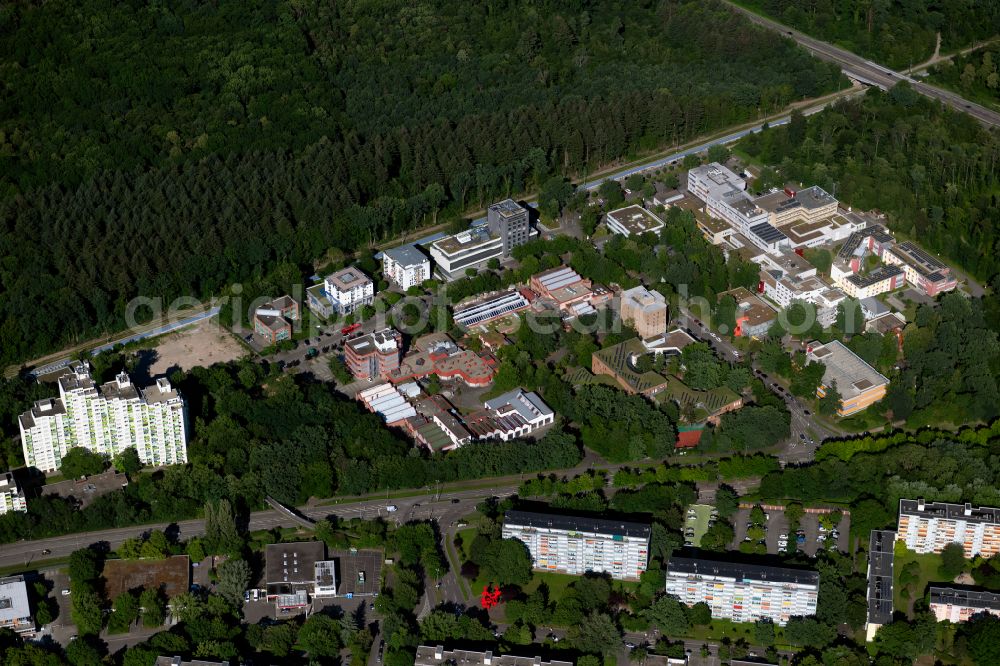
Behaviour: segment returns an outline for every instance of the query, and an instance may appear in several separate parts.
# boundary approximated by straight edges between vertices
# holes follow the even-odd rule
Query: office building
[[[956,542],[962,544],[967,558],[980,557],[989,558],[1000,552],[1000,509],[989,507],[974,507],[970,504],[956,504],[936,502],[928,503],[921,499],[900,499],[897,539],[904,542],[909,549],[919,553],[940,553],[949,543]]]
[[[841,396],[841,405],[837,413],[841,416],[848,416],[861,411],[884,397],[890,381],[839,341],[835,340],[825,344],[814,341],[807,346],[807,362],[819,362],[826,365],[821,385],[817,389],[817,397],[823,397],[827,389],[834,385]]]
[[[892,621],[893,611],[893,580],[895,532],[883,530],[872,530],[870,539],[867,574],[868,587],[867,592],[867,612],[866,631],[867,641],[872,641],[879,627]]]
[[[488,207],[487,224],[473,227],[454,235],[433,242],[430,247],[430,254],[435,263],[435,274],[445,280],[450,281],[465,276],[467,269],[478,270],[486,266],[491,259],[502,261],[510,257],[513,248],[526,243],[538,235],[538,231],[531,227],[527,209],[509,199]]]
[[[0,578],[0,629],[8,629],[18,634],[31,634],[35,632],[36,625],[31,613],[26,583],[22,575]]]
[[[865,331],[869,333],[873,331],[882,335],[892,332],[901,331],[906,325],[906,321],[902,314],[895,312],[891,312],[872,318],[865,323]]]
[[[674,556],[670,557],[667,567],[666,593],[677,597],[681,602],[690,607],[699,602],[707,603],[713,618],[730,620],[736,622],[751,622],[768,619],[783,627],[791,617],[815,615],[820,575],[816,571]]]
[[[605,305],[611,298],[611,292],[602,286],[594,286],[590,280],[581,276],[570,267],[558,267],[532,276],[529,282],[530,289],[543,301],[550,303],[565,315],[573,317],[596,312],[596,308]]]
[[[511,199],[507,199],[490,206],[487,210],[487,225],[491,233],[501,238],[502,257],[510,257],[513,248],[524,244],[528,242],[531,229],[530,224],[529,213],[527,209]]]
[[[841,279],[837,279],[843,274],[831,267],[831,276],[839,288],[849,297],[859,299],[867,299],[905,286],[906,282],[903,271],[900,267],[892,265],[882,265],[865,275],[858,273],[844,275]]]
[[[327,276],[321,285],[317,285],[307,291],[310,307],[322,315],[327,317],[331,314],[346,315],[354,312],[363,306],[373,304],[375,293],[374,283],[365,273],[354,267],[347,267]],[[329,307],[329,314],[323,313]]]
[[[719,163],[714,162],[709,164],[696,167],[688,171],[688,184],[687,188],[690,193],[707,203],[710,198],[720,198],[724,193],[734,191],[745,191],[746,183],[744,179]]]
[[[165,378],[157,379],[154,386],[139,390],[124,371],[114,380],[98,387],[90,376],[87,362],[73,362],[58,379],[60,398],[39,401],[19,418],[22,447],[26,464],[47,473],[60,469],[62,459],[72,447],[82,446],[93,452],[112,458],[133,446],[143,464],[155,466],[187,463],[187,438],[186,409],[184,400]]]
[[[795,191],[788,189],[775,191],[757,198],[755,203],[766,211],[769,223],[778,228],[797,222],[813,223],[836,216],[838,212],[838,201],[819,186],[812,186],[799,191]]]
[[[905,241],[888,249],[882,258],[885,263],[898,266],[903,270],[907,282],[921,290],[925,294],[933,298],[939,294],[956,289],[958,282],[948,266],[912,242]]]
[[[289,296],[285,295],[268,302],[254,310],[254,331],[266,344],[271,345],[281,341],[291,339],[293,333],[292,322],[299,320],[299,307],[297,302]]]
[[[657,216],[638,205],[632,205],[606,213],[606,223],[610,231],[627,237],[635,235],[642,235],[646,233],[659,233],[665,225]]]
[[[544,402],[538,394],[518,388],[485,402],[484,408],[468,416],[465,420],[466,426],[477,439],[498,439],[504,441],[526,437],[536,430],[554,422],[554,413]]]
[[[951,586],[931,586],[929,592],[930,609],[935,615],[938,622],[947,621],[954,623],[965,622],[975,615],[985,613],[1000,617],[1000,593],[996,592],[965,587]]]
[[[635,328],[640,337],[644,339],[657,337],[665,334],[667,330],[668,316],[668,308],[664,296],[658,292],[648,290],[641,285],[622,292],[620,300],[620,314],[622,321]]]
[[[324,561],[325,545],[318,541],[305,542],[268,544],[265,550],[265,583],[267,599],[274,602],[278,608],[299,608],[308,605],[308,595],[315,590],[316,563]]]
[[[525,290],[510,289],[505,291],[495,292],[477,297],[456,305],[454,309],[453,318],[454,322],[467,330],[477,326],[482,326],[494,320],[514,314],[529,307],[531,301],[525,294]]]
[[[736,327],[732,334],[736,337],[758,338],[766,336],[771,327],[777,319],[777,312],[764,301],[743,287],[739,287],[719,294],[720,298],[727,295],[731,296],[736,303],[737,308],[735,318]]]
[[[0,474],[0,515],[13,511],[23,512],[27,511],[26,501],[24,496],[16,481],[12,472],[8,471]]]
[[[506,539],[518,539],[528,547],[535,570],[575,575],[582,575],[588,572],[605,573],[618,580],[637,580],[646,569],[650,542],[650,525],[641,523],[511,510],[505,514],[502,536]]]
[[[344,342],[345,362],[349,370],[356,379],[370,380],[376,378],[386,379],[390,373],[399,368],[401,355],[402,339],[400,333],[390,327],[349,339]]]
[[[895,244],[895,238],[880,224],[869,224],[869,225],[851,234],[846,240],[836,256],[834,265],[844,272],[859,272],[864,258],[870,254],[883,259],[887,250]]]
[[[854,233],[864,229],[866,221],[857,214],[850,212],[840,212],[834,216],[815,220],[798,220],[782,226],[781,230],[787,237],[791,248],[811,248],[838,242],[848,238]]]
[[[456,648],[447,649],[442,645],[434,646],[422,645],[417,647],[415,659],[415,666],[573,666],[572,662],[559,660],[544,660],[539,656],[522,656],[495,654],[491,651],[481,651]]]
[[[413,245],[405,245],[403,246],[384,250],[382,254],[383,274],[387,280],[397,285],[400,289],[404,290],[420,285],[431,277],[430,260],[423,252]]]

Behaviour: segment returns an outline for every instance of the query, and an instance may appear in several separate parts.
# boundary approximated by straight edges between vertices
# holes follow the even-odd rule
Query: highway
[[[884,89],[889,89],[901,80],[905,80],[917,91],[926,96],[940,101],[959,111],[965,112],[988,127],[1000,127],[1000,113],[965,99],[957,94],[926,83],[873,62],[851,52],[814,38],[771,19],[762,16],[726,0],[733,9],[743,14],[756,24],[787,36],[822,60],[838,64],[849,77],[879,86]]]
[[[391,521],[404,522],[411,520],[439,520],[444,529],[460,517],[473,511],[478,502],[491,496],[505,496],[516,492],[518,485],[498,478],[498,486],[469,490],[436,493],[428,489],[425,494],[405,498],[369,499],[335,505],[298,507],[299,513],[313,519],[319,519],[334,515],[344,519],[354,518],[373,519],[381,517]],[[67,557],[75,550],[105,541],[111,548],[116,548],[126,539],[135,537],[154,529],[175,531],[181,541],[204,534],[204,519],[193,519],[171,523],[159,523],[73,534],[36,540],[22,541],[0,546],[0,567],[23,566],[30,570],[33,561]],[[278,527],[298,527],[298,521],[284,513],[271,509],[250,514],[248,527],[250,531],[266,530]],[[391,505],[397,509],[391,512],[386,509]],[[42,550],[51,551],[43,555]]]

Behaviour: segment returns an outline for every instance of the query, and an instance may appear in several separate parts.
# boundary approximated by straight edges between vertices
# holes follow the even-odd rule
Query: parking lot
[[[688,507],[686,514],[684,527],[685,545],[692,546],[700,546],[701,539],[708,529],[710,520],[713,518],[714,507],[707,504],[696,504]]]
[[[790,533],[788,521],[783,510],[765,510],[765,542],[768,554],[776,554],[788,548],[793,540],[797,543],[797,549],[811,557],[816,555],[819,548],[831,547],[833,531],[821,530],[819,514],[807,513],[800,519],[798,533]],[[735,536],[731,547],[737,550],[747,535],[749,518],[751,509],[742,507],[733,518]],[[848,552],[849,542],[850,518],[846,514],[836,527],[836,548],[844,552]]]

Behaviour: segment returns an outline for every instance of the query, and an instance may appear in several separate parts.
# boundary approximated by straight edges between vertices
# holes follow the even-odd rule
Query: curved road
[[[820,59],[840,65],[847,75],[867,80],[887,90],[901,80],[907,81],[917,91],[926,96],[937,100],[969,115],[988,127],[1000,127],[1000,113],[965,99],[957,94],[931,85],[873,62],[851,52],[814,38],[771,19],[762,16],[726,0],[733,9],[743,14],[756,24],[790,37]]]

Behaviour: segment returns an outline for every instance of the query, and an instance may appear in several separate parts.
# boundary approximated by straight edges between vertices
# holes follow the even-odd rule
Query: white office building
[[[9,471],[4,473],[0,474],[0,515],[13,511],[27,512],[26,500],[12,473]]]
[[[512,510],[506,513],[502,533],[504,539],[519,539],[528,547],[535,570],[575,575],[582,575],[588,572],[607,573],[616,580],[637,580],[647,567],[650,537],[650,525],[639,523]]]
[[[668,562],[666,591],[688,606],[704,601],[711,609],[712,617],[737,622],[753,622],[767,618],[782,627],[792,616],[807,616],[816,614],[819,579],[818,572],[797,569],[672,556]]]
[[[555,414],[537,393],[517,388],[484,403],[484,409],[467,416],[465,425],[477,439],[497,439],[505,441],[526,437],[538,429],[553,423]]]
[[[35,632],[36,625],[32,616],[26,585],[23,576],[19,575],[0,579],[0,629],[8,629],[18,634],[31,634]]]
[[[395,284],[404,290],[420,285],[431,277],[430,259],[412,244],[386,250],[382,252],[383,272],[386,279]]]
[[[52,472],[60,468],[62,459],[71,448],[79,446],[111,458],[131,447],[135,448],[143,464],[155,466],[187,463],[187,440],[186,407],[183,399],[165,378],[158,379],[154,385],[145,389],[138,389],[124,371],[114,380],[98,387],[89,374],[89,363],[75,362],[58,379],[60,398],[39,401],[19,418],[22,446],[26,464],[45,472]]]
[[[632,205],[606,213],[606,223],[610,231],[627,237],[642,235],[646,233],[659,233],[665,225],[662,220],[655,215],[639,205]]]
[[[940,553],[949,543],[958,542],[963,546],[967,558],[978,556],[988,558],[1000,553],[1000,508],[984,507],[974,507],[970,504],[954,504],[938,502],[927,503],[922,499],[900,499],[897,539],[904,542],[909,549],[919,553]]]

